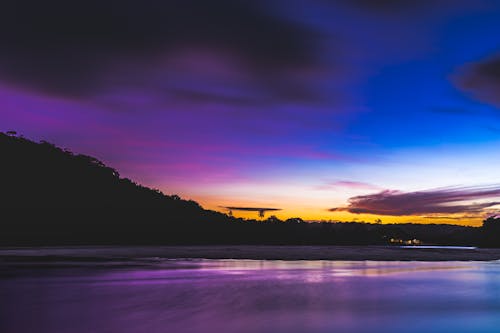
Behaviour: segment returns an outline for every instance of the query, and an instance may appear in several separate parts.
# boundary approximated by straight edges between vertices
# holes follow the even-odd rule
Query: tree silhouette
[[[500,247],[500,216],[491,216],[483,221],[483,245],[491,247]]]

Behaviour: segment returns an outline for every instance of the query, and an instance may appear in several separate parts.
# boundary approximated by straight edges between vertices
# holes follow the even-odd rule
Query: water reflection
[[[96,269],[82,268],[37,269],[38,275],[26,274],[8,275],[0,280],[0,332],[10,333],[37,332],[171,332],[175,333],[192,332],[396,332],[499,332],[500,323],[500,263],[458,262],[368,262],[219,260],[157,260],[148,266],[113,267]]]

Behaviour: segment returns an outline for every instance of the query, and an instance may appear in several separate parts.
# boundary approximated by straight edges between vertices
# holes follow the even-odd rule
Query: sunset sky
[[[281,0],[243,1],[234,0],[110,1],[16,0],[1,5],[0,20],[0,131],[14,130],[32,140],[46,140],[73,151],[95,156],[127,177],[170,194],[197,201],[206,208],[220,210],[219,206],[281,207],[276,216],[323,220],[444,223],[479,225],[484,217],[500,209],[500,0]],[[234,212],[236,216],[257,217],[257,212]]]

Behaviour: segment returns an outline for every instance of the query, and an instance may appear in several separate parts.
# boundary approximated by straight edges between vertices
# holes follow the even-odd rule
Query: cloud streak
[[[492,199],[500,197],[500,185],[477,187],[461,187],[440,189],[412,192],[403,192],[390,190],[386,190],[375,194],[357,196],[350,198],[346,207],[341,207],[331,208],[330,211],[345,211],[356,214],[369,214],[399,216],[437,214],[480,214],[485,213],[485,210],[494,206],[500,204],[499,200],[493,201]],[[469,202],[472,200],[485,200],[490,199],[486,202]]]
[[[345,189],[345,188],[357,190],[381,190],[381,188],[377,186],[368,183],[355,181],[341,180],[342,181],[338,181],[328,182],[324,184],[317,187],[317,189],[322,190],[326,190]]]

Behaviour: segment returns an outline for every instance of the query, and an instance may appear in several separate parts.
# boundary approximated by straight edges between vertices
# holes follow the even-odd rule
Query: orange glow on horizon
[[[243,201],[236,200],[232,201],[225,200],[221,198],[206,197],[193,199],[201,204],[205,208],[228,214],[228,210],[220,207],[222,206],[261,207],[273,207],[283,209],[279,211],[266,212],[264,218],[260,218],[258,212],[234,211],[232,213],[234,217],[259,220],[264,220],[273,215],[282,220],[298,217],[308,221],[356,222],[376,223],[380,219],[382,224],[405,223],[434,224],[449,224],[478,227],[482,225],[483,217],[471,217],[460,214],[445,216],[395,216],[383,215],[361,214],[355,214],[343,211],[331,212],[324,208],[305,204],[299,205],[295,203],[289,204],[281,204],[273,202]]]

